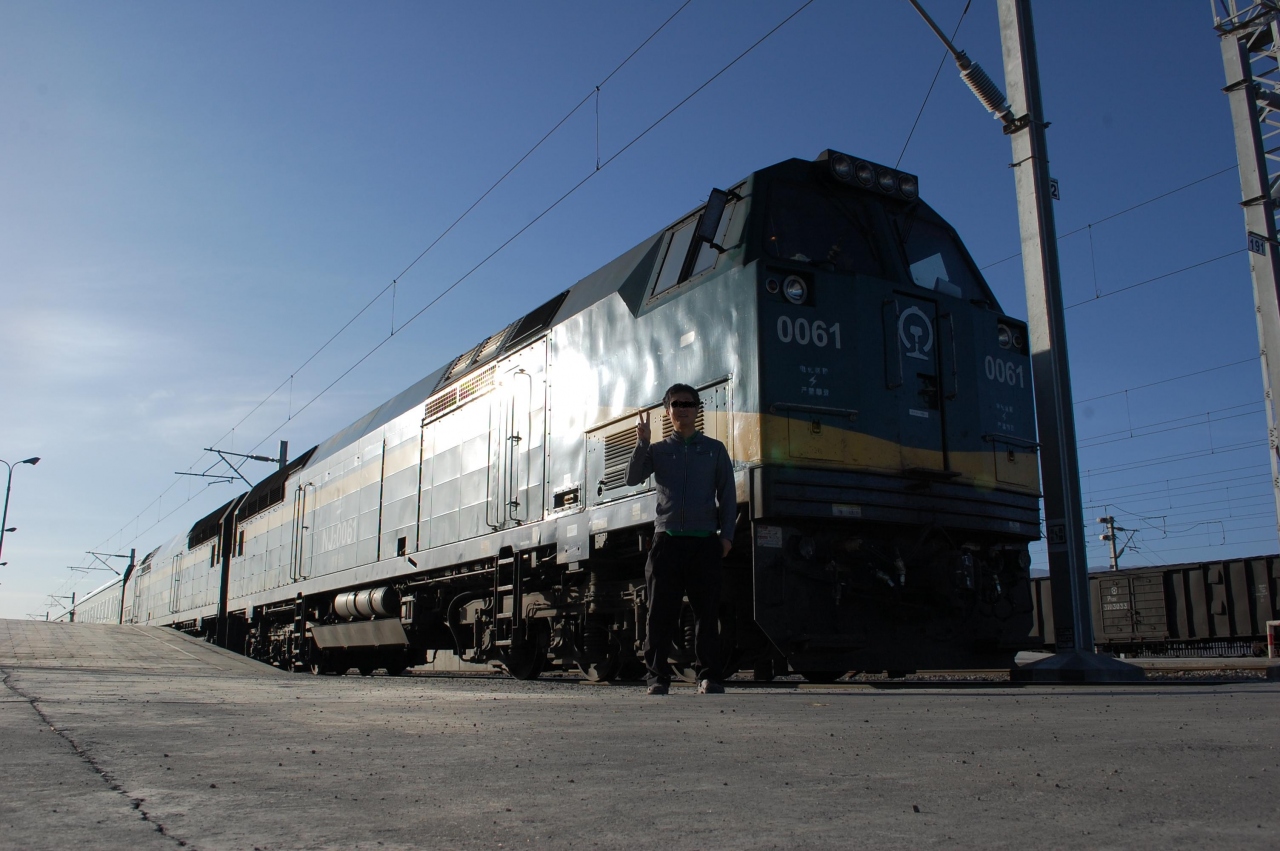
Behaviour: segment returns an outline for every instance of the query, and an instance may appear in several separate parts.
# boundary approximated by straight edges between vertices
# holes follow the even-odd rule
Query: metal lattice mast
[[[1275,0],[1218,0],[1214,3],[1215,27],[1220,34],[1227,86],[1235,137],[1253,285],[1268,426],[1271,469],[1277,509],[1277,520],[1280,524],[1280,448],[1275,393],[1280,387],[1280,246],[1277,240],[1277,200],[1280,195],[1280,3]]]

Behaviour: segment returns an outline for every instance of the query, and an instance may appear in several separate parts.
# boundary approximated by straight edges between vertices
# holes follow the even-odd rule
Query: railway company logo
[[[912,306],[901,313],[898,324],[898,335],[904,347],[907,357],[923,360],[929,360],[927,353],[931,351],[934,341],[934,333],[929,319],[919,308]]]

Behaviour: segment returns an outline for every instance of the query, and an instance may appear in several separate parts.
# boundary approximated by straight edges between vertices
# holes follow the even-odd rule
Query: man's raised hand
[[[649,419],[650,415],[648,411],[643,411],[637,414],[636,435],[639,443],[646,444],[650,442],[651,432],[650,421]]]

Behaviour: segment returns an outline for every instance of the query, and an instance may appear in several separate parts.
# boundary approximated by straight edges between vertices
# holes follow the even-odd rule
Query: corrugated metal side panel
[[[1230,637],[1231,631],[1228,592],[1225,567],[1223,563],[1216,563],[1206,566],[1206,591],[1210,636],[1215,637]]]
[[[1246,561],[1250,618],[1253,634],[1265,634],[1265,624],[1271,612],[1271,598],[1269,578],[1270,566],[1270,559],[1259,558]]]
[[[1168,621],[1170,626],[1169,631],[1171,638],[1184,639],[1191,637],[1191,623],[1189,619],[1188,598],[1185,570],[1168,570],[1164,574],[1166,597],[1171,615]]]
[[[1091,595],[1093,602],[1095,637],[1099,640],[1113,641],[1129,637],[1133,632],[1133,607],[1131,579],[1128,575],[1109,574],[1091,582]]]
[[[1204,639],[1211,637],[1210,622],[1208,610],[1208,594],[1206,578],[1206,568],[1202,567],[1188,568],[1185,579],[1188,593],[1188,617],[1190,625],[1190,631],[1189,638]]]
[[[1251,584],[1248,579],[1248,563],[1244,561],[1234,561],[1224,565],[1225,590],[1227,595],[1229,627],[1232,636],[1246,636],[1254,634],[1252,626]]]
[[[1148,572],[1142,575],[1134,576],[1131,587],[1132,601],[1132,633],[1140,640],[1152,640],[1168,638],[1166,611],[1166,604],[1161,573]]]

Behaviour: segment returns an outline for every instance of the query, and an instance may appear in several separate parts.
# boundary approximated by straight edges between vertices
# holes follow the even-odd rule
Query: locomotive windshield
[[[953,296],[971,299],[986,299],[984,289],[977,281],[966,258],[947,229],[921,216],[905,211],[894,217],[902,238],[912,282],[920,287]]]
[[[765,227],[765,252],[776,258],[807,263],[830,270],[886,278],[885,265],[875,243],[873,221],[860,200],[850,195],[840,195],[813,187],[778,181],[773,187]]]
[[[905,256],[910,281],[918,287],[958,298],[987,300],[987,293],[953,234],[928,209],[914,204],[903,209],[896,203],[884,204],[885,216],[860,195],[823,187],[778,181],[772,187],[764,234],[764,251],[775,258],[808,264],[831,271],[863,274],[887,280],[900,280],[901,259],[892,259],[894,242],[901,246],[900,258]]]

